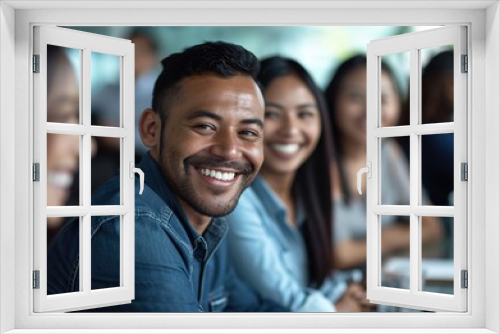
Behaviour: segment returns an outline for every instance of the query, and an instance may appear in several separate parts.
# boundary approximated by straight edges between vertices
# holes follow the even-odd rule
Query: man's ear
[[[160,146],[161,134],[161,120],[158,114],[150,108],[146,108],[143,112],[139,120],[138,127],[139,125],[139,132],[143,143],[150,149],[153,154],[158,150]]]

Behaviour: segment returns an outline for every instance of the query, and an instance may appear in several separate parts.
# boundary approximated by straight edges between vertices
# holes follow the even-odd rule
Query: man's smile
[[[229,181],[233,180],[235,176],[235,172],[227,172],[210,169],[202,168],[204,169],[198,169],[198,173],[199,172],[204,175],[219,180],[225,181]]]

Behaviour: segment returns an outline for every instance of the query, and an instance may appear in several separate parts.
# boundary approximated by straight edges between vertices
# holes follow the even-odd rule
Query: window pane
[[[381,286],[409,290],[410,286],[410,239],[409,216],[398,216],[380,215],[381,223],[381,261],[382,265],[381,280]]]
[[[80,50],[51,45],[47,45],[47,122],[63,123],[80,124],[79,108],[80,104],[79,83],[80,61]]]
[[[380,92],[381,112],[381,127],[387,127],[401,125],[409,125],[409,107],[402,104],[406,99],[410,74],[410,56],[409,52],[399,53],[381,56],[381,88]]]
[[[47,206],[55,206],[80,205],[79,196],[79,171],[80,149],[80,136],[75,135],[53,134],[48,133],[47,136]]]
[[[421,135],[421,161],[422,185],[425,190],[423,194],[422,202],[424,205],[453,206],[454,200],[454,133],[445,134]]]
[[[381,141],[380,166],[380,172],[381,178],[380,182],[381,188],[381,205],[409,205],[410,203],[409,197],[410,191],[409,166],[407,158],[403,152],[403,150],[394,138],[382,138]],[[401,141],[409,143],[409,136],[401,137]]]
[[[454,83],[453,58],[454,56],[453,45],[422,49],[420,51],[420,57],[422,69],[421,86],[421,124],[448,122],[453,122],[454,118]]]
[[[99,226],[99,232],[94,235],[92,239],[91,252],[91,278],[92,276],[91,289],[94,290],[121,286],[120,281],[120,262],[121,240],[121,216],[92,216],[92,222],[93,226]]]
[[[424,244],[422,241],[422,291],[449,294],[453,294],[454,274],[454,256],[453,251],[454,243],[453,239],[454,221],[454,217],[431,217],[440,221],[443,231],[443,237],[437,244]]]
[[[120,57],[118,56],[94,52],[91,53],[91,83],[92,87],[91,92],[92,96],[91,100],[92,114],[92,119],[91,124],[96,125],[118,127],[120,126],[120,113],[121,107],[120,100]]]
[[[47,236],[48,250],[49,248],[47,259],[47,294],[55,294],[55,292],[66,291],[64,293],[80,291],[80,287],[78,275],[75,281],[67,281],[67,275],[61,275],[57,272],[62,268],[60,264],[69,260],[74,264],[78,264],[81,247],[80,242],[80,233],[81,217],[47,217]],[[68,224],[67,228],[72,229],[74,232],[64,235],[72,240],[67,240],[63,243],[57,241],[57,232],[64,224]],[[52,251],[50,247],[63,247],[67,244],[75,245],[77,247],[64,248],[62,252],[58,251]],[[64,258],[59,258],[60,254],[65,254]],[[78,270],[77,266],[74,270]],[[51,241],[56,240],[56,242]],[[69,252],[72,254],[67,254]]]
[[[103,198],[99,199],[94,196],[99,187],[108,181],[113,177],[120,177],[119,173],[121,148],[121,138],[99,137],[92,137],[92,139],[95,143],[97,148],[91,163],[91,181],[92,197],[91,204],[93,205],[102,204]],[[121,202],[121,196],[118,192],[115,204],[120,206]]]

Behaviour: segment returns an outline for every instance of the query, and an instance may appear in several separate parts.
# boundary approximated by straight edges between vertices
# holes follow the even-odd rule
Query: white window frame
[[[500,161],[499,109],[500,71],[498,62],[500,51],[500,12],[497,1],[435,1],[431,2],[407,1],[402,2],[380,1],[326,1],[216,2],[120,2],[119,6],[125,6],[133,9],[114,8],[116,2],[96,1],[61,2],[39,1],[3,1],[0,5],[0,68],[2,72],[0,79],[0,180],[3,184],[0,188],[0,294],[0,332],[33,333],[42,328],[62,329],[65,334],[72,328],[90,328],[89,332],[104,332],[113,329],[127,329],[131,334],[140,325],[163,330],[158,332],[180,332],[175,328],[189,328],[199,333],[206,329],[219,333],[234,333],[237,328],[251,328],[255,332],[283,332],[283,328],[297,328],[286,332],[344,332],[341,328],[351,328],[351,333],[457,333],[492,333],[500,331],[500,288],[498,284],[500,276],[499,246],[500,194],[500,176],[498,172]],[[468,170],[472,181],[469,188],[470,207],[468,211],[470,244],[468,248],[469,286],[468,293],[469,311],[465,313],[405,314],[214,314],[196,315],[196,322],[191,314],[115,314],[111,315],[71,314],[49,314],[39,315],[32,313],[31,280],[32,261],[26,261],[30,255],[32,213],[25,208],[30,207],[31,177],[32,135],[31,105],[26,97],[32,94],[30,76],[31,32],[33,24],[82,25],[359,25],[419,25],[464,24],[468,26],[470,46],[469,107],[468,131],[471,135],[468,146],[474,166]]]
[[[33,73],[34,94],[33,98],[34,122],[34,162],[39,164],[39,180],[33,184],[34,213],[33,218],[34,241],[33,264],[39,275],[38,288],[34,290],[34,312],[71,311],[128,303],[133,299],[135,286],[134,235],[135,177],[133,171],[135,143],[134,78],[134,45],[128,40],[88,33],[64,28],[40,25],[34,27],[34,54],[39,56],[38,73]],[[47,121],[47,44],[78,50],[80,56],[79,91],[80,102],[79,124],[52,123]],[[52,295],[47,295],[47,217],[74,217],[79,217],[79,291]],[[80,187],[79,192],[79,206],[47,206],[47,137],[49,133],[53,134],[76,135],[80,137],[79,158]],[[120,286],[106,289],[91,290],[91,217],[113,215],[120,216],[120,273]],[[120,78],[119,123],[116,127],[96,126],[91,124],[91,59],[92,51],[116,56],[120,65]],[[120,205],[108,206],[91,205],[91,137],[112,137],[120,140]]]
[[[461,287],[461,270],[467,270],[467,237],[466,232],[467,196],[467,186],[469,182],[461,181],[461,163],[467,163],[467,137],[466,126],[467,104],[467,73],[461,72],[461,55],[467,55],[466,27],[457,25],[437,28],[374,40],[369,43],[367,49],[367,163],[370,169],[371,177],[367,179],[367,298],[374,303],[413,308],[422,310],[463,312],[467,310],[467,290]],[[453,45],[454,71],[454,122],[423,124],[420,99],[422,87],[421,76],[422,70],[421,49]],[[452,295],[426,292],[422,290],[422,265],[421,220],[422,216],[441,217],[453,217],[453,291]],[[422,155],[421,136],[442,133],[454,133],[454,159],[452,172],[454,181],[454,206],[429,206],[422,203],[422,186],[421,173]],[[410,88],[410,124],[403,126],[381,127],[381,60],[383,56],[407,52],[410,56],[409,72]],[[408,216],[410,221],[409,274],[409,285],[408,290],[382,286],[381,215]],[[381,197],[381,189],[383,185],[381,178],[381,139],[408,136],[410,144],[409,201],[408,205],[383,205]]]

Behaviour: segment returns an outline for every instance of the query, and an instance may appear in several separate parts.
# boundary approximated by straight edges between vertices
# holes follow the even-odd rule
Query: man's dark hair
[[[190,76],[211,73],[227,78],[241,74],[251,76],[255,81],[259,68],[259,62],[255,55],[241,46],[229,43],[220,42],[207,42],[187,48],[182,52],[173,54],[165,58],[161,61],[163,69],[157,80],[153,91],[152,108],[155,112],[159,114],[163,127],[168,114],[169,107],[177,101],[180,92],[178,84],[183,79]]]

